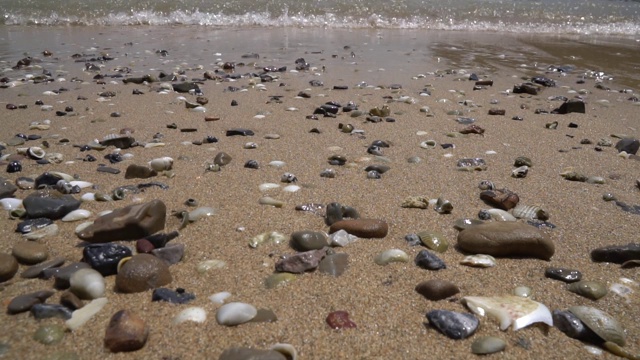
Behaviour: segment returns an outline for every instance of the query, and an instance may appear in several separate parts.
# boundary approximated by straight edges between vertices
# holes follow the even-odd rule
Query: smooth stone
[[[213,162],[217,165],[222,166],[229,164],[231,162],[232,158],[230,155],[224,152],[219,152],[215,157]]]
[[[452,339],[464,339],[472,335],[476,330],[479,324],[479,320],[474,315],[467,313],[461,313],[445,310],[433,310],[426,314],[429,324],[445,335]]]
[[[108,302],[108,298],[99,298],[93,300],[81,308],[76,310],[72,313],[72,318],[66,321],[65,324],[70,331],[74,331],[78,329],[82,326],[100,311]]]
[[[164,229],[166,218],[166,206],[161,200],[155,199],[146,203],[130,205],[126,207],[117,209],[105,215],[98,217],[93,224],[85,228],[77,234],[79,238],[88,242],[95,243],[107,242],[119,240],[135,240],[146,237]]]
[[[49,254],[47,249],[45,245],[36,242],[30,241],[20,241],[14,245],[12,251],[12,255],[21,263],[31,265],[40,263],[44,261],[48,258]]]
[[[338,231],[328,236],[330,246],[336,246],[343,247],[358,240],[358,237],[350,234],[343,230]]]
[[[555,247],[552,241],[541,231],[529,225],[516,222],[492,222],[474,226],[464,230],[458,234],[458,246],[461,250],[472,253],[481,253],[496,256],[518,256],[539,258],[545,260],[550,260],[555,251]]]
[[[407,253],[399,249],[389,249],[375,256],[374,261],[377,265],[385,266],[393,262],[406,262],[410,259]]]
[[[191,293],[187,293],[184,289],[180,288],[176,289],[175,291],[167,288],[158,288],[153,290],[152,297],[152,301],[162,301],[171,303],[176,304],[184,304],[189,302],[195,299],[195,295]]]
[[[89,300],[104,297],[106,288],[104,277],[97,271],[93,269],[80,269],[74,273],[70,278],[70,291],[82,299]]]
[[[64,291],[61,296],[60,299],[60,304],[68,308],[68,309],[75,310],[82,308],[84,305],[83,303],[76,295],[69,291]]]
[[[42,217],[54,220],[60,219],[70,212],[79,208],[81,204],[81,201],[68,194],[63,195],[56,191],[44,190],[37,190],[29,195],[22,201],[28,218],[40,218]]]
[[[4,282],[9,280],[14,277],[19,268],[18,262],[15,257],[9,254],[0,253],[0,282]]]
[[[591,251],[591,259],[595,262],[608,262],[620,264],[633,260],[640,260],[640,243],[630,243],[626,245],[616,245],[601,247]]]
[[[31,266],[23,271],[20,276],[23,278],[35,278],[40,277],[43,272],[48,269],[55,268],[59,267],[65,263],[65,259],[59,257]],[[0,255],[0,269],[3,264],[2,258]],[[1,268],[0,273],[1,275]]]
[[[585,104],[582,100],[576,99],[570,99],[565,102],[558,108],[553,111],[558,113],[559,114],[566,114],[575,112],[576,113],[585,113]]]
[[[226,131],[226,136],[253,136],[254,134],[255,133],[251,130],[242,128],[236,128],[234,129],[230,129]]]
[[[100,145],[107,147],[109,146],[113,146],[117,148],[123,149],[127,149],[131,147],[136,140],[132,136],[120,135],[122,136],[117,136],[109,138],[104,139],[100,141]]]
[[[70,319],[72,315],[72,310],[63,305],[55,304],[49,304],[43,303],[41,304],[35,304],[31,307],[30,312],[34,318],[39,320],[53,317],[57,317],[66,320]]]
[[[157,176],[158,174],[156,171],[146,166],[141,165],[131,164],[126,168],[125,175],[125,179],[134,179],[138,178],[141,179],[145,179]]]
[[[229,292],[224,291],[222,292],[216,293],[209,296],[209,300],[215,304],[224,304],[224,302],[233,295]]]
[[[89,269],[90,265],[81,261],[76,263],[72,263],[67,266],[47,269],[42,272],[42,278],[47,279],[54,277],[55,280],[54,285],[57,289],[67,289],[70,285],[70,279],[73,274],[77,271],[81,269]]]
[[[580,271],[571,269],[563,268],[549,267],[545,269],[545,277],[549,278],[562,281],[566,283],[570,283],[580,281],[582,278],[582,274]]]
[[[532,289],[526,286],[517,286],[514,290],[514,295],[527,298],[531,296],[532,294]]]
[[[464,219],[459,219],[455,221],[454,225],[454,229],[455,228],[459,230],[464,230],[479,224],[484,224],[484,222],[480,220],[467,218],[462,218]]]
[[[333,253],[335,254],[326,255],[320,262],[318,268],[318,272],[322,273],[337,277],[343,274],[346,270],[348,266],[348,259],[349,255],[345,253]]]
[[[567,289],[572,292],[592,300],[597,300],[605,296],[608,292],[606,284],[595,281],[581,280],[582,281],[575,282],[568,285]]]
[[[506,342],[502,339],[497,337],[491,336],[483,336],[485,337],[476,338],[471,346],[471,351],[473,354],[480,355],[490,354],[502,351],[506,348]]]
[[[554,310],[552,313],[553,322],[555,327],[568,336],[572,338],[593,343],[600,338],[590,329],[575,315],[569,311],[559,310]]]
[[[47,324],[39,327],[33,335],[33,339],[45,345],[50,345],[58,343],[64,338],[65,332],[65,328],[57,324]]]
[[[448,281],[439,279],[431,279],[433,280],[424,281],[420,283],[415,287],[415,291],[423,296],[429,300],[436,301],[448,298],[460,292],[459,288],[454,284]]]
[[[318,267],[320,262],[327,252],[327,247],[319,250],[312,250],[284,257],[274,265],[277,272],[300,273],[303,273],[310,270],[313,270]]]
[[[265,287],[268,289],[272,289],[281,285],[287,283],[296,279],[295,275],[291,273],[276,273],[271,275],[265,279]]]
[[[167,262],[167,264],[172,265],[179,263],[184,257],[185,245],[183,244],[173,243],[161,248],[155,249],[151,251],[153,255]]]
[[[110,243],[105,243],[101,244],[90,244],[84,247],[83,252],[83,257],[82,261],[87,263],[94,269],[104,276],[114,275],[117,274],[118,263],[124,258],[132,256],[132,252],[129,247],[122,245]]]
[[[5,178],[1,177],[0,178],[0,199],[11,197],[12,197],[15,192],[17,191],[18,187],[14,185],[11,181]]]
[[[636,155],[638,151],[640,148],[640,142],[638,139],[632,138],[623,138],[616,143],[615,148],[620,152],[624,151],[625,152],[629,154]]]
[[[427,250],[422,250],[415,256],[415,264],[420,267],[424,269],[431,270],[435,270],[446,269],[446,265],[438,256],[431,252]]]
[[[54,291],[42,290],[34,292],[17,296],[12,299],[9,303],[7,309],[7,313],[11,315],[29,311],[33,305],[38,304],[44,303],[48,298],[54,294]]]
[[[255,349],[243,347],[234,347],[223,351],[218,360],[291,360],[281,353],[277,351],[273,350],[267,350]]]
[[[105,346],[112,352],[126,352],[138,350],[145,346],[149,333],[149,328],[141,317],[134,313],[128,310],[120,310],[113,315],[110,320],[105,333],[104,342]]]
[[[329,313],[325,321],[329,326],[330,328],[335,329],[344,329],[357,328],[357,325],[350,319],[347,311],[340,310]]]
[[[327,234],[323,232],[309,231],[298,231],[291,234],[291,246],[295,249],[299,251],[303,251],[316,250],[321,249],[329,245],[328,240]]]
[[[233,326],[239,325],[248,322],[254,318],[257,314],[257,309],[252,305],[246,303],[236,302],[232,302],[221,306],[218,310],[216,314],[216,320],[220,325]]]
[[[333,233],[340,230],[344,230],[348,233],[361,238],[384,238],[388,233],[388,225],[385,221],[376,219],[349,219],[345,220],[341,220],[331,224],[329,233]]]
[[[204,323],[207,318],[207,313],[205,309],[201,307],[188,307],[180,312],[173,320],[173,324],[180,324],[186,322]]]
[[[250,320],[250,322],[258,322],[269,323],[274,322],[278,320],[277,316],[272,310],[268,309],[262,309],[262,308],[257,310],[257,313],[255,317]]]
[[[122,265],[116,277],[116,287],[120,292],[127,293],[133,293],[140,292],[166,285],[172,281],[172,277],[167,264],[162,260],[150,254],[138,254],[133,256]]]
[[[146,239],[140,239],[136,241],[136,249],[137,253],[151,253],[151,251],[155,248],[151,242]]]

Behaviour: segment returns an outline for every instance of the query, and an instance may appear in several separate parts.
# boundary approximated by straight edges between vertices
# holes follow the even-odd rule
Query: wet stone
[[[120,310],[113,315],[110,320],[105,333],[104,344],[111,352],[126,352],[139,350],[144,346],[148,338],[149,333],[149,329],[142,318],[136,314],[128,310]]]
[[[562,281],[566,283],[570,283],[580,281],[582,278],[582,274],[580,271],[571,269],[563,268],[549,267],[545,269],[545,276],[552,279]]]
[[[601,247],[591,251],[591,259],[595,262],[608,262],[620,264],[633,260],[640,260],[640,243],[630,243],[625,245],[616,245]]]
[[[19,268],[18,262],[14,256],[8,254],[0,253],[0,282],[4,282],[13,278],[17,272]]]
[[[415,291],[426,298],[430,300],[435,301],[445,299],[459,293],[460,291],[456,285],[448,281],[444,280],[436,279],[431,279],[433,280],[424,281],[420,283],[415,287]]]
[[[24,312],[29,311],[33,305],[43,303],[50,297],[55,293],[52,291],[46,290],[42,290],[31,293],[20,295],[14,298],[9,302],[7,310],[7,314],[16,314]]]
[[[51,268],[55,268],[60,266],[65,263],[65,259],[59,257],[31,266],[23,271],[20,275],[23,278],[36,278],[41,276],[44,271]],[[1,259],[0,262],[1,264]]]
[[[132,293],[141,292],[168,284],[173,280],[167,264],[162,260],[152,255],[146,254],[137,254],[132,257],[121,266],[120,270],[116,276],[116,286],[119,291],[125,293]]]
[[[461,313],[445,310],[433,310],[426,314],[429,324],[445,335],[452,339],[463,339],[472,335],[476,330],[479,324],[479,320],[474,315],[467,313]]]
[[[436,255],[434,253],[427,250],[421,250],[416,256],[415,260],[415,264],[421,268],[428,270],[435,270],[446,269],[445,263]]]
[[[30,308],[31,315],[37,320],[55,317],[60,318],[66,320],[70,319],[72,314],[72,310],[63,305],[55,304],[35,304]]]
[[[187,293],[184,288],[177,288],[175,291],[167,288],[158,288],[153,290],[152,297],[152,301],[163,301],[175,304],[184,304],[189,302],[195,299],[195,295],[191,293]]]
[[[80,200],[76,199],[71,195],[63,195],[56,191],[38,190],[27,196],[23,201],[23,205],[29,218],[40,218],[42,217],[54,220],[60,219],[70,212],[79,208],[81,204]]]
[[[164,229],[166,217],[166,206],[162,201],[157,199],[146,203],[132,205],[122,208],[117,209],[110,213],[99,217],[89,226],[77,234],[79,238],[88,242],[95,243],[107,242],[119,240],[133,240],[146,237]]]
[[[45,245],[36,242],[28,241],[20,241],[14,245],[12,251],[12,255],[21,263],[31,265],[40,263],[44,261],[48,258],[49,254],[47,249]]]
[[[132,251],[129,247],[122,245],[110,243],[105,243],[103,244],[91,244],[84,247],[83,252],[83,261],[89,264],[92,268],[96,270],[103,276],[115,275],[117,272],[118,263],[124,258],[132,255]]]
[[[348,266],[348,254],[344,253],[333,253],[335,254],[326,255],[320,262],[318,268],[318,272],[322,273],[337,277],[343,274],[346,270]]]
[[[357,326],[351,319],[350,321],[349,315],[347,311],[336,311],[329,313],[326,319],[326,323],[328,324],[330,328],[335,329],[345,329],[356,328]]]

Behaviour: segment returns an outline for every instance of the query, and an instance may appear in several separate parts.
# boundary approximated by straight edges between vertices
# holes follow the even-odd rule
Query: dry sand
[[[588,255],[593,248],[637,241],[640,216],[624,212],[601,197],[609,191],[625,202],[640,205],[640,192],[633,184],[640,175],[640,162],[621,158],[613,147],[594,152],[595,145],[579,145],[583,138],[596,142],[613,134],[639,135],[638,106],[626,99],[632,95],[594,89],[594,78],[575,84],[584,67],[565,76],[545,74],[560,84],[535,96],[506,94],[523,76],[542,75],[546,65],[572,61],[548,54],[514,38],[487,34],[468,41],[472,34],[282,29],[231,31],[197,29],[105,29],[99,34],[80,29],[19,29],[11,29],[11,41],[31,37],[30,42],[13,44],[4,67],[12,66],[27,50],[34,56],[49,48],[58,59],[44,68],[64,71],[67,82],[20,86],[1,90],[3,141],[16,133],[39,134],[51,144],[50,151],[63,153],[66,163],[40,166],[26,159],[22,173],[3,174],[7,179],[38,175],[50,169],[76,175],[104,190],[145,181],[123,179],[128,164],[141,164],[160,156],[174,157],[176,177],[151,179],[169,184],[170,190],[151,189],[122,201],[83,203],[82,208],[97,212],[157,198],[165,202],[169,211],[184,209],[187,197],[218,209],[215,215],[189,225],[174,242],[186,244],[185,260],[171,267],[172,288],[181,287],[197,296],[189,305],[151,302],[151,292],[124,295],[113,291],[114,277],[107,277],[107,306],[89,322],[56,345],[44,346],[30,337],[42,323],[63,323],[58,319],[35,321],[29,314],[0,315],[0,341],[11,346],[4,359],[45,359],[57,352],[74,352],[82,359],[216,359],[225,348],[240,346],[267,348],[278,342],[293,344],[302,359],[474,359],[469,347],[475,336],[494,335],[507,340],[507,350],[490,357],[504,359],[541,358],[551,359],[614,358],[610,355],[590,356],[584,345],[553,328],[533,326],[517,331],[500,331],[495,321],[483,317],[476,335],[466,340],[452,340],[426,325],[425,313],[436,308],[466,312],[460,297],[512,294],[516,286],[530,286],[533,298],[553,310],[578,305],[596,306],[617,318],[628,332],[628,349],[640,353],[638,269],[621,269],[619,265],[592,262]],[[523,203],[544,206],[557,228],[546,231],[557,247],[550,262],[534,259],[498,259],[498,266],[482,270],[459,265],[464,255],[452,247],[441,256],[448,268],[437,272],[420,269],[411,262],[377,266],[372,257],[389,248],[400,248],[412,258],[423,248],[407,246],[404,235],[424,230],[440,231],[454,246],[458,232],[451,225],[459,218],[476,216],[479,210],[489,207],[479,199],[478,183],[486,178],[517,193]],[[285,244],[248,248],[248,241],[257,234],[270,231],[328,230],[320,216],[296,211],[294,206],[310,202],[327,203],[336,201],[356,208],[364,218],[384,219],[391,227],[385,239],[362,239],[336,251],[350,254],[348,272],[337,278],[310,272],[283,286],[268,291],[263,284],[279,256],[295,252]],[[70,54],[106,51],[117,59],[104,64],[103,73],[112,75],[116,66],[131,66],[135,76],[185,68],[188,78],[199,78],[218,61],[246,61],[239,56],[252,51],[261,55],[256,64],[294,67],[294,60],[302,56],[318,71],[277,73],[280,81],[265,84],[267,91],[225,92],[227,86],[247,87],[249,79],[222,83],[207,81],[201,87],[209,101],[206,114],[189,112],[174,94],[159,95],[143,85],[123,84],[117,79],[105,79],[107,85],[98,85],[69,58]],[[163,133],[166,147],[128,149],[134,158],[112,166],[124,171],[119,176],[96,172],[96,166],[109,151],[90,152],[100,159],[92,164],[78,159],[87,155],[72,147],[123,129],[133,127],[136,140],[149,141],[155,133]],[[102,343],[109,317],[122,308],[141,314],[152,331],[144,349],[130,354],[111,354]],[[624,277],[636,282],[627,299],[612,293],[595,302],[566,291],[564,283],[543,277],[547,266],[579,269],[585,278],[612,285]],[[278,322],[225,327],[215,323],[216,306],[207,297],[219,291],[231,291],[233,300],[271,309],[278,315]],[[386,95],[396,98],[402,95],[414,97],[417,103],[388,102],[396,122],[368,123],[345,114],[315,121],[304,118],[325,101],[355,102],[362,111],[387,104]],[[75,223],[61,223],[59,235],[41,240],[52,254],[74,262],[82,258],[81,242],[74,234]],[[296,175],[303,189],[292,194],[273,189],[266,194],[286,202],[282,209],[258,205],[260,183],[277,182],[285,171]],[[553,95],[576,96],[567,90],[587,89],[587,114],[535,115],[534,109],[552,110],[561,103],[546,100]],[[413,291],[416,284],[427,279],[445,279],[457,284],[461,291],[455,299],[432,302]],[[379,180],[367,180],[364,166],[380,162],[366,153],[367,146],[376,138],[393,144],[383,152],[392,169]],[[440,215],[436,211],[400,208],[405,197],[417,195],[447,198],[455,205],[452,215]],[[53,280],[23,280],[18,276],[0,286],[2,306],[17,295],[53,287]],[[486,134],[449,139],[445,134],[462,128],[447,111],[459,109],[476,121]],[[0,251],[10,253],[13,244],[24,240],[14,231],[17,222],[3,215],[0,219]],[[172,318],[186,306],[205,307],[209,316],[205,323],[172,325]],[[334,310],[348,310],[358,329],[335,331],[326,326],[325,317]],[[558,174],[568,167],[606,179],[604,186],[566,181]],[[493,86],[477,92],[462,74],[433,74],[447,69],[466,70],[495,81]],[[482,157],[489,163],[486,172],[457,172],[456,160],[466,157]],[[515,157],[528,156],[535,162],[526,179],[510,177]],[[234,159],[218,173],[204,172],[205,164],[222,150]],[[38,98],[60,110],[71,104],[78,116],[58,117],[33,105]],[[199,274],[195,265],[209,258],[227,261],[227,267]],[[455,149],[421,149],[419,143],[428,139],[455,144]],[[365,138],[340,133],[338,123],[349,123],[365,131]],[[326,159],[333,154],[345,155],[354,166],[330,167]],[[254,137],[225,137],[225,130],[238,127],[253,129]],[[28,131],[29,122],[50,119],[52,126],[48,131]],[[209,134],[218,137],[218,144],[182,145],[183,141],[201,140]],[[107,90],[118,92],[111,102],[96,102],[99,92]],[[170,123],[199,129],[193,134],[165,127]],[[338,172],[335,179],[320,178],[320,171],[332,167]],[[62,87],[71,90],[53,98],[41,93]],[[244,169],[243,164],[253,158],[261,164],[260,170]],[[5,103],[28,104],[27,110],[5,110]],[[179,219],[169,216],[166,231],[179,228]],[[489,108],[506,109],[506,116],[487,116]],[[265,104],[271,95],[282,95],[283,104]],[[275,159],[287,163],[280,170],[266,165]],[[614,80],[605,84],[615,90],[627,87]],[[152,53],[157,49],[167,49],[170,56],[163,58]],[[304,89],[313,96],[309,99],[293,98]],[[310,88],[309,80],[322,80],[326,86]],[[559,121],[557,130],[545,129],[545,122]],[[435,116],[428,117],[418,109],[428,105]],[[424,161],[411,165],[406,158],[419,155]],[[258,143],[258,149],[242,149],[249,140]],[[236,69],[241,73],[259,71],[247,65]],[[432,97],[417,96],[429,84]],[[70,144],[59,144],[53,133],[70,140]],[[281,135],[277,141],[263,138],[269,132]],[[384,88],[393,83],[402,84],[401,91]],[[333,85],[348,85],[349,91],[332,90]],[[362,80],[377,87],[355,88]],[[219,116],[219,121],[204,122],[204,116]],[[15,197],[24,198],[30,192],[19,190]],[[477,107],[457,104],[470,99]],[[134,87],[146,94],[130,96]],[[76,75],[86,83],[69,82]],[[308,133],[313,127],[323,131],[319,134]],[[518,114],[524,121],[510,120]],[[109,117],[116,110],[122,117]]]

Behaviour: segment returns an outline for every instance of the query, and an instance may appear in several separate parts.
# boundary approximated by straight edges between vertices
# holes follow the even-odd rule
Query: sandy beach
[[[531,288],[531,298],[556,311],[579,305],[593,306],[614,316],[626,331],[628,351],[640,354],[640,291],[638,267],[624,269],[618,264],[592,262],[589,255],[594,248],[638,242],[640,217],[602,199],[609,192],[627,204],[640,204],[640,161],[620,157],[615,147],[597,146],[599,140],[619,141],[611,134],[639,137],[638,103],[629,100],[640,85],[632,40],[612,41],[614,50],[597,52],[602,44],[584,39],[566,39],[566,48],[558,38],[426,31],[265,29],[222,30],[181,27],[145,29],[4,27],[0,47],[3,75],[19,83],[26,75],[52,71],[55,82],[36,84],[26,81],[0,91],[2,142],[19,133],[43,136],[23,146],[40,146],[46,139],[49,151],[64,154],[63,163],[42,165],[24,158],[22,172],[5,173],[6,162],[1,163],[2,176],[14,182],[20,176],[36,177],[47,171],[59,171],[93,183],[98,191],[108,192],[118,186],[158,180],[170,187],[166,190],[155,187],[120,201],[82,203],[92,214],[158,198],[167,205],[166,233],[178,229],[181,223],[172,213],[187,209],[184,203],[189,197],[216,210],[215,214],[188,225],[173,242],[186,245],[183,261],[170,267],[173,280],[166,288],[183,288],[197,297],[184,306],[151,301],[151,291],[129,294],[115,292],[115,276],[106,277],[108,304],[81,328],[67,333],[61,342],[47,346],[31,339],[38,326],[47,323],[64,324],[63,319],[36,320],[27,313],[12,315],[0,311],[0,359],[62,359],[62,353],[80,359],[217,359],[225,349],[240,346],[267,349],[275,343],[293,344],[300,359],[474,359],[469,347],[476,336],[498,336],[507,342],[506,350],[489,356],[498,359],[613,359],[611,353],[591,354],[583,342],[570,338],[556,328],[540,324],[517,330],[500,331],[497,321],[481,316],[479,329],[469,339],[452,340],[428,325],[425,313],[435,309],[470,312],[460,301],[464,297],[510,295],[518,285]],[[529,258],[498,258],[496,267],[481,269],[459,264],[466,254],[455,248],[458,231],[452,226],[458,218],[477,218],[479,210],[491,208],[479,198],[482,179],[517,193],[521,202],[546,208],[556,228],[542,230],[556,245],[551,261]],[[263,232],[329,231],[322,216],[294,209],[299,204],[335,202],[352,207],[364,218],[385,220],[390,232],[382,239],[362,239],[334,251],[349,254],[349,269],[338,278],[311,271],[271,290],[263,284],[281,256],[296,253],[287,243],[248,247],[250,239]],[[102,75],[113,75],[124,66],[132,71],[125,78],[174,71],[190,80],[221,68],[220,63],[235,62],[235,74],[260,73],[265,66],[287,67],[287,71],[270,73],[278,79],[260,86],[260,78],[244,76],[236,81],[208,80],[199,85],[208,101],[205,113],[189,111],[179,96],[195,102],[196,95],[153,91],[158,84],[123,84],[121,77],[105,77],[102,85],[71,54],[108,54],[113,60],[97,64]],[[132,353],[112,353],[103,345],[104,333],[112,314],[125,308],[143,317],[151,332],[144,348]],[[273,310],[279,320],[271,323],[249,323],[227,328],[215,322],[216,305],[207,298],[223,290],[232,293],[230,300]],[[610,285],[623,282],[633,291],[625,297],[611,292],[596,302],[567,291],[565,283],[544,277],[546,267],[578,269],[586,279]],[[120,151],[134,156],[115,165],[102,158],[115,150],[81,152],[77,146],[119,131],[130,127],[136,140],[149,143],[158,132],[165,147],[134,147]],[[412,260],[424,246],[408,246],[404,235],[428,230],[441,233],[451,244],[440,256],[447,268],[433,272],[419,268]],[[59,234],[39,240],[49,250],[49,258],[64,257],[68,263],[82,260],[82,242],[74,233],[77,223],[58,222]],[[305,118],[329,100],[344,105],[351,101],[364,112],[387,104],[395,121],[374,123],[341,111],[334,117]],[[166,156],[173,158],[175,177],[160,176],[147,180],[123,178],[126,167]],[[0,302],[5,308],[16,295],[53,288],[53,280],[21,279],[22,265],[17,275],[0,285]],[[446,300],[429,301],[413,290],[419,282],[431,279],[449,280],[459,287],[460,293]],[[454,204],[452,214],[400,207],[407,196],[442,197]],[[18,221],[0,215],[0,252],[10,254],[15,244],[24,240],[15,230]],[[583,97],[587,113],[535,114],[537,109],[552,111],[563,103],[554,96]],[[545,76],[558,83],[534,95],[512,93],[513,86],[530,80],[532,76]],[[332,330],[324,319],[335,310],[347,310],[357,329]],[[206,309],[206,322],[173,324],[174,317],[189,305]],[[408,253],[409,261],[380,266],[373,262],[376,255],[394,247]],[[461,116],[474,118],[486,132],[458,137],[446,136],[465,127],[454,120]],[[571,167],[585,175],[605,178],[604,184],[567,181],[559,174]],[[457,171],[457,160],[478,157],[487,161],[486,171]],[[511,177],[515,158],[527,155],[534,162],[525,178]],[[204,170],[222,150],[233,159],[218,172]],[[280,180],[285,171],[296,175],[300,191],[286,193]],[[364,167],[382,163],[392,168],[378,179],[368,179]],[[198,273],[197,264],[214,259],[226,261],[226,267]],[[389,142],[381,158],[366,152],[374,139]],[[8,70],[27,54],[43,61],[21,70]],[[263,195],[284,201],[282,209],[257,203]],[[254,137],[224,136],[232,128],[253,129]],[[474,92],[471,73],[494,84]],[[348,159],[345,166],[329,165],[328,157],[340,154]],[[30,123],[51,120],[49,130],[29,130]],[[122,170],[120,174],[96,172],[98,163]],[[364,134],[342,133],[338,124],[351,124]],[[293,71],[297,58],[303,58],[313,69]],[[545,71],[551,66],[575,65],[569,73]],[[603,91],[589,70],[604,72]],[[280,183],[280,188],[261,192],[258,186],[264,183]],[[117,93],[107,101],[97,101],[104,90]],[[321,171],[333,167],[336,178],[320,177]],[[433,150],[419,147],[427,139],[439,144]],[[219,142],[193,145],[208,136],[215,136]],[[6,104],[27,104],[27,109],[7,110]],[[260,169],[245,169],[247,160],[257,160]],[[506,115],[488,116],[489,109],[504,109]],[[68,105],[75,109],[67,116],[55,116]],[[34,190],[18,190],[14,197],[24,198]],[[35,100],[54,107],[44,113]],[[98,158],[95,162],[81,161],[88,153]],[[55,97],[43,92],[68,88]],[[46,301],[57,304],[62,290]],[[261,55],[256,59],[241,58],[250,52]],[[276,160],[286,164],[279,168],[267,165]],[[406,160],[417,155],[422,161],[413,164]],[[256,142],[256,149],[245,149],[246,142]],[[16,147],[7,146],[3,154],[15,153]],[[310,87],[311,80],[321,81],[324,86]],[[42,57],[44,49],[53,52],[53,57]],[[119,242],[135,250],[135,242]],[[311,98],[296,97],[304,90]],[[544,125],[556,121],[557,130]],[[419,95],[428,88],[432,96]],[[131,95],[136,88],[145,94]],[[281,102],[268,101],[278,95]]]

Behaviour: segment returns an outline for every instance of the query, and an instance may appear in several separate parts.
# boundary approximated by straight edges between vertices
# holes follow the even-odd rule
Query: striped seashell
[[[545,210],[538,206],[532,205],[526,205],[518,204],[512,209],[512,213],[516,218],[525,219],[537,219],[545,221],[549,219],[549,213]]]

